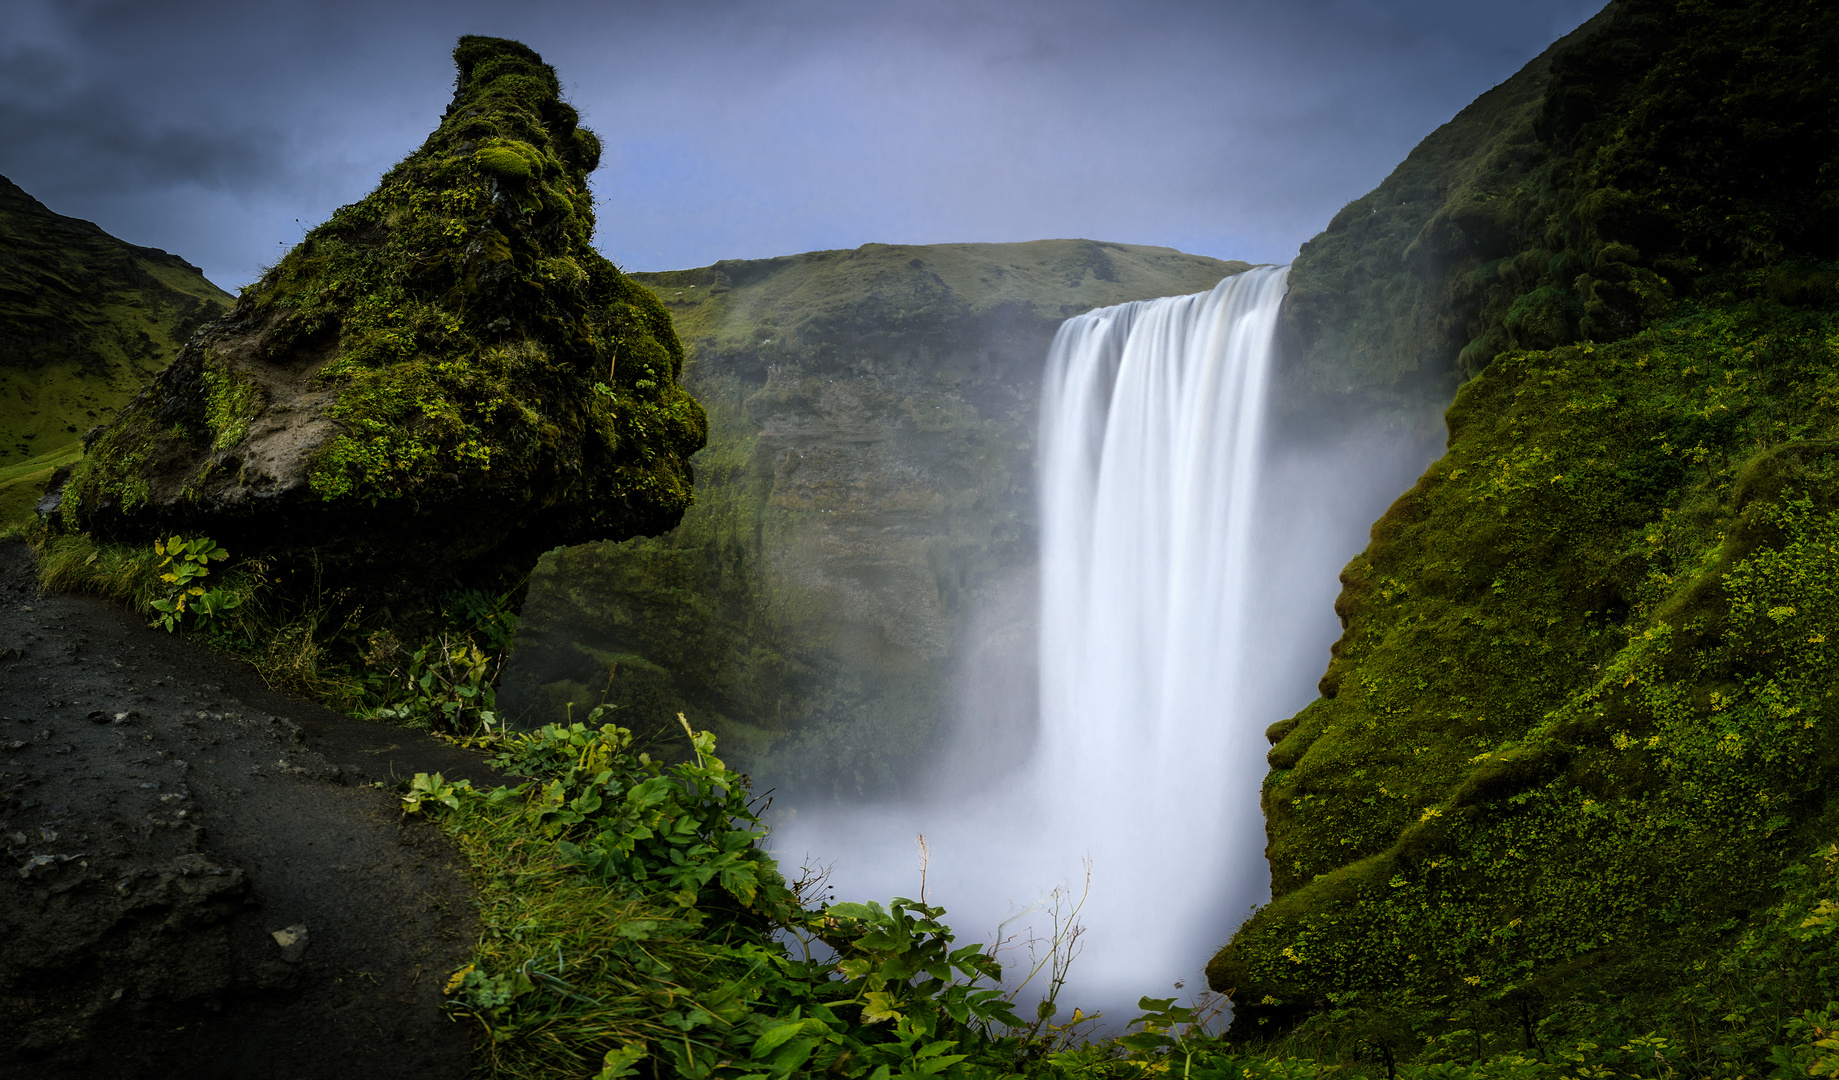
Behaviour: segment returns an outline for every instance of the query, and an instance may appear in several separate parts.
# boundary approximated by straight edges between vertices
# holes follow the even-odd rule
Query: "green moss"
[[[484,171],[501,180],[527,181],[539,176],[545,163],[540,152],[531,144],[517,140],[494,139],[481,147],[474,155],[475,162]]]
[[[1347,568],[1338,607],[1346,626],[1316,703],[1278,731],[1265,796],[1275,897],[1213,962],[1214,984],[1238,987],[1247,1019],[1312,1010],[1350,995],[1430,1012],[1535,987],[1555,1026],[1578,1022],[1579,1002],[1618,980],[1645,987],[1637,1008],[1665,1008],[1696,958],[1724,946],[1749,912],[1764,908],[1778,870],[1839,824],[1823,795],[1838,761],[1839,599],[1830,582],[1839,569],[1839,452],[1830,404],[1839,398],[1839,318],[1762,299],[1758,273],[1749,299],[1726,300],[1614,343],[1502,354],[1450,407],[1451,449],[1375,526],[1372,545]],[[1498,1040],[1518,1037],[1500,1018]]]
[[[221,451],[238,443],[246,436],[249,425],[263,403],[263,392],[254,381],[229,370],[206,369],[202,374],[206,392],[205,421],[211,434],[211,449]]]
[[[74,468],[63,489],[59,503],[60,513],[66,521],[75,521],[90,508],[105,506],[131,509],[145,505],[152,499],[152,487],[147,479],[162,442],[189,441],[188,433],[181,427],[174,431],[159,431],[146,423],[129,428],[112,428]]]

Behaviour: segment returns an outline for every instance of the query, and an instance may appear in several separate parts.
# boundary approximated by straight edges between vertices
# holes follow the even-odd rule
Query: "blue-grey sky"
[[[421,143],[452,94],[451,46],[465,32],[515,37],[557,67],[569,97],[607,146],[595,183],[601,250],[626,269],[657,270],[874,242],[918,243],[1075,237],[1163,245],[1224,258],[1284,262],[1345,203],[1369,190],[1426,134],[1600,8],[1602,0],[777,0],[626,3],[619,0],[237,0],[0,0],[0,171],[60,213],[89,219],[123,239],[180,253],[227,289],[244,284],[335,207],[363,196],[381,172]]]

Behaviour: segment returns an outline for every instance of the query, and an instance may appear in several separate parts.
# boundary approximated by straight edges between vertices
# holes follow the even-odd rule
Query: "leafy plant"
[[[405,662],[390,668],[383,688],[394,704],[376,706],[367,713],[370,718],[393,721],[412,727],[430,727],[442,732],[466,732],[489,728],[497,722],[494,685],[506,655],[489,655],[465,638],[457,640],[443,633],[436,641],[409,654]]]
[[[448,593],[441,606],[443,628],[422,647],[410,651],[389,628],[369,633],[362,654],[369,702],[362,715],[452,735],[467,735],[488,730],[500,721],[495,709],[496,685],[506,663],[517,621],[506,594],[489,594],[475,589]]]
[[[430,776],[426,774],[417,774],[411,781],[408,792],[402,797],[404,814],[419,812],[425,802],[437,803],[453,809],[459,809],[461,795],[471,791],[471,782],[464,779],[449,783],[438,772]]]
[[[161,627],[170,633],[179,628],[188,610],[207,620],[239,607],[243,599],[236,594],[217,588],[207,590],[202,583],[210,574],[210,563],[224,561],[230,554],[208,537],[188,539],[175,534],[168,539],[154,542],[154,552],[159,558],[159,579],[169,587],[169,594],[150,603],[157,615],[149,625]]]
[[[511,775],[530,778],[516,787],[483,791],[420,774],[404,795],[404,811],[435,814],[487,866],[540,851],[547,885],[533,896],[530,885],[488,884],[486,904],[525,910],[571,894],[612,914],[566,948],[524,933],[489,935],[475,961],[449,987],[456,1009],[478,1021],[507,1072],[585,1072],[591,1063],[615,1077],[645,1057],[678,1076],[782,1078],[827,1071],[846,1077],[993,1076],[1009,1072],[1021,1044],[1008,1033],[1022,1026],[1001,986],[1001,965],[979,945],[957,945],[939,907],[912,900],[805,908],[759,843],[766,835],[743,778],[716,757],[713,737],[682,722],[693,757],[673,766],[634,750],[631,731],[611,725],[593,727],[608,710],[600,707],[585,724],[552,725],[530,734],[490,730],[469,740]],[[563,1024],[586,1035],[559,1047],[547,1035]],[[565,952],[594,979],[571,979],[560,958]],[[486,882],[506,882],[508,875],[481,875]]]

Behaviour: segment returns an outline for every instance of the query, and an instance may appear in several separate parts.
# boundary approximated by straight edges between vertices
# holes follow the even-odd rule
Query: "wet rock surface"
[[[433,770],[486,782],[494,776],[476,757],[407,730],[351,719],[265,688],[247,668],[175,636],[148,629],[131,612],[95,598],[38,595],[29,548],[0,544],[0,849],[0,1077],[461,1076],[468,1070],[469,1032],[441,1011],[443,981],[468,956],[475,931],[461,858],[431,825],[401,819],[394,796],[373,783]]]

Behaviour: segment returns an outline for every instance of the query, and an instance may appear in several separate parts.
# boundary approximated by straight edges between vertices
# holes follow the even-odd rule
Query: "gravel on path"
[[[39,594],[29,547],[0,541],[0,849],[0,1078],[164,1078],[462,1077],[468,1072],[471,1031],[442,1012],[443,983],[469,957],[477,932],[463,860],[433,826],[402,818],[396,796],[374,783],[436,771],[483,785],[501,780],[478,756],[406,729],[353,719],[264,686],[249,667],[176,635],[154,630],[124,607],[94,597]]]

